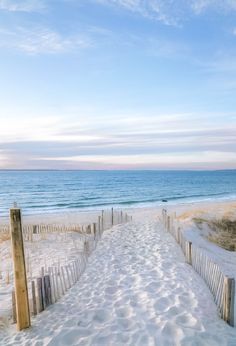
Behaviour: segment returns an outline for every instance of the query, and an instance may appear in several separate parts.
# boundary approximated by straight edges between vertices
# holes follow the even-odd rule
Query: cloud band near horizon
[[[0,132],[0,153],[1,161],[0,168],[20,169],[37,169],[42,168],[61,169],[65,168],[84,169],[161,169],[166,168],[175,169],[221,169],[236,168],[236,145],[235,141],[236,129],[235,117],[231,115],[232,124],[222,124],[222,115],[214,116],[207,114],[203,117],[192,114],[152,114],[148,117],[131,113],[113,117],[103,115],[98,117],[99,121],[95,122],[93,116],[81,117],[81,123],[78,117],[68,120],[62,124],[61,117],[29,119],[22,123],[15,119],[14,124],[6,121]]]

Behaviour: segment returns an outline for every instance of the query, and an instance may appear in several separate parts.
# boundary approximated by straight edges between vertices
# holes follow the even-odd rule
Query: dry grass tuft
[[[0,243],[4,242],[5,241],[10,240],[10,233],[0,233]]]
[[[236,251],[236,220],[231,220],[227,218],[223,218],[218,220],[209,220],[198,218],[194,218],[193,220],[200,230],[201,229],[202,229],[204,224],[205,224],[209,227],[211,231],[208,236],[208,240],[214,243],[227,250],[232,251]]]

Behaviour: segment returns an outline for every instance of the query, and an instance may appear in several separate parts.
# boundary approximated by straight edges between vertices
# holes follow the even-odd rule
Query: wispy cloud
[[[227,153],[219,151],[195,151],[197,152],[182,153],[182,152],[162,154],[141,154],[107,155],[85,155],[63,156],[55,156],[57,157],[48,156],[35,158],[28,155],[21,158],[21,168],[28,168],[35,169],[39,168],[54,169],[219,169],[236,168],[236,153]],[[9,162],[11,168],[19,168],[17,158],[17,156],[12,156],[12,158]]]
[[[89,142],[105,139],[124,142],[124,139],[130,138],[131,141],[137,141],[145,139],[155,140],[158,144],[162,139],[181,138],[198,138],[202,136],[208,138],[214,137],[219,138],[223,136],[226,139],[230,139],[236,132],[236,118],[234,114],[216,114],[204,113],[200,115],[192,113],[163,114],[153,111],[148,111],[148,117],[145,111],[140,111],[140,113],[133,111],[116,112],[105,114],[97,113],[95,109],[91,114],[83,110],[74,110],[70,111],[65,108],[60,110],[60,116],[53,115],[43,116],[35,111],[26,110],[29,115],[23,117],[18,114],[13,118],[7,116],[1,120],[0,137],[0,143],[6,142],[25,141],[53,141],[63,142],[67,141],[74,142],[80,142],[84,140],[89,144]],[[231,126],[224,122],[225,115],[230,120]],[[62,121],[67,116],[67,121]],[[90,135],[96,131],[96,135]]]
[[[17,27],[14,31],[6,30],[0,28],[0,48],[8,48],[12,49],[19,50],[28,54],[33,55],[41,54],[64,53],[74,51],[78,49],[82,49],[90,47],[92,44],[90,39],[83,34],[79,34],[71,36],[65,37],[59,33],[48,28],[41,28],[43,27],[33,28]]]
[[[41,160],[65,161],[80,162],[103,163],[103,164],[122,165],[133,166],[142,164],[145,165],[154,165],[152,164],[161,165],[179,164],[192,163],[223,163],[233,161],[236,163],[236,153],[228,153],[215,151],[213,152],[204,151],[202,152],[198,152],[186,154],[180,153],[168,154],[164,153],[160,154],[132,155],[100,155],[92,156],[94,155],[86,156],[86,155],[67,157],[41,158]]]
[[[93,0],[99,3],[106,5],[114,6],[118,6],[129,11],[139,14],[145,17],[159,21],[166,25],[172,25],[176,26],[186,19],[190,16],[195,15],[199,15],[210,9],[217,11],[221,11],[223,10],[227,12],[229,11],[236,10],[236,0],[188,0],[190,1],[182,0],[175,1],[171,0]]]
[[[150,114],[148,118],[145,114],[122,113],[113,117],[104,114],[97,117],[82,113],[75,118],[69,118],[63,122],[61,117],[31,117],[20,120],[5,119],[0,129],[0,144],[1,150],[0,155],[4,160],[5,167],[14,168],[31,168],[35,167],[64,168],[151,168],[176,167],[181,168],[196,168],[217,167],[221,167],[236,168],[236,148],[235,144],[236,128],[235,116],[226,115],[231,121],[231,125],[223,124],[222,119],[223,115],[195,114]]]
[[[3,10],[13,12],[37,12],[42,10],[46,8],[46,6],[45,1],[41,0],[20,0],[16,1],[12,0],[0,0],[0,10]]]
[[[234,0],[193,0],[189,3],[191,3],[192,8],[196,14],[200,14],[209,9],[212,9],[216,11],[223,11],[221,10],[228,12],[234,10],[236,10],[236,1]]]
[[[168,9],[170,5],[169,1],[155,0],[148,0],[144,1],[140,0],[94,0],[97,2],[104,5],[114,6],[118,6],[131,12],[136,13],[144,17],[157,20],[162,22],[166,25],[177,25],[177,17],[172,16],[172,13],[169,12]],[[172,1],[172,7],[177,8],[173,5]]]
[[[196,14],[200,14],[204,12],[207,8],[214,6],[215,7],[220,5],[221,7],[221,1],[219,0],[194,0],[190,2],[191,6],[193,10]]]

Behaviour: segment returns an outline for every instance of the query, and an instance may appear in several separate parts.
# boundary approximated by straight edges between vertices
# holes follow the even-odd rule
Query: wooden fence
[[[91,236],[84,236],[83,248],[78,253],[75,259],[63,265],[59,263],[55,266],[45,266],[41,267],[41,274],[36,278],[32,279],[28,278],[27,283],[29,295],[30,314],[34,316],[43,311],[50,305],[58,301],[66,292],[70,288],[77,282],[84,271],[89,257],[90,255],[96,247],[98,240],[102,237],[102,232],[96,232]],[[17,322],[14,296],[15,296],[14,290],[12,294],[13,300],[12,308],[13,316],[13,321]]]
[[[55,233],[78,232],[83,234],[92,232],[92,231],[95,224],[96,229],[103,230],[103,231],[115,225],[124,223],[132,220],[132,216],[128,215],[128,214],[121,210],[114,210],[113,208],[109,210],[102,210],[100,216],[98,216],[97,222],[90,224],[75,224],[77,223],[69,224],[47,224],[43,223],[37,224],[23,224],[22,229],[24,240],[29,241],[44,239],[46,239],[47,234],[51,233]],[[10,224],[2,224],[0,227],[0,240],[2,235],[10,238]]]
[[[209,255],[206,250],[200,248],[192,242],[188,240],[182,229],[174,224],[174,216],[169,216],[164,208],[162,214],[162,219],[165,229],[170,232],[180,246],[185,256],[186,260],[204,280],[208,286],[213,296],[219,312],[220,317],[230,325],[236,327],[236,318],[235,304],[236,300],[235,285],[235,279],[227,276],[213,259]]]
[[[29,310],[30,315],[34,316],[43,311],[50,305],[58,301],[66,292],[70,288],[77,282],[84,271],[89,257],[96,247],[98,242],[101,238],[104,231],[115,225],[125,223],[132,220],[132,217],[123,211],[119,210],[112,209],[103,211],[98,217],[97,222],[90,224],[73,224],[69,225],[47,224],[36,224],[21,225],[22,241],[26,244],[32,243],[33,246],[36,246],[38,242],[56,237],[64,239],[73,232],[76,232],[76,239],[83,246],[78,246],[76,253],[71,260],[57,263],[55,258],[54,263],[48,263],[41,267],[39,275],[33,275],[29,268],[30,266],[27,256],[24,256],[24,263],[26,275],[26,285],[28,293]],[[12,317],[14,324],[16,322],[19,330],[26,328],[20,326],[17,320],[18,313],[17,312],[16,289],[16,277],[15,280],[15,287],[12,292]],[[0,267],[0,290],[1,288],[1,281],[6,285],[12,285],[13,273],[11,268],[4,273]],[[7,235],[12,237],[12,226],[4,225],[0,227],[0,235]]]

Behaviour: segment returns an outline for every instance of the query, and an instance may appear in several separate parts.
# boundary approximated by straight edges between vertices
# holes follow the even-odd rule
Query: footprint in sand
[[[169,308],[172,303],[170,299],[166,297],[161,297],[163,298],[157,299],[157,300],[155,304],[154,303],[154,308],[157,313],[159,313],[166,312]]]
[[[115,311],[117,316],[121,318],[127,318],[131,317],[131,316],[133,312],[132,308],[130,307],[122,307],[120,308]]]
[[[173,342],[174,339],[176,343],[176,345],[177,345],[179,341],[184,335],[184,334],[181,328],[177,327],[176,324],[170,321],[167,321],[164,326],[161,333],[163,337],[170,341],[170,346]]]
[[[181,341],[181,346],[194,346],[192,345],[201,346],[234,346],[235,344],[235,342],[230,343],[222,337],[209,335],[209,334],[204,332],[199,335],[195,335],[191,337],[186,337],[182,340]]]
[[[185,313],[180,315],[175,318],[175,321],[177,325],[189,328],[198,330],[202,330],[202,326],[200,322],[190,314],[189,313]]]
[[[116,295],[119,293],[119,288],[116,286],[110,286],[105,289],[105,294],[108,295],[113,295],[111,296]]]
[[[134,326],[135,322],[131,319],[127,318],[117,318],[116,320],[119,327],[119,330],[128,331],[128,330],[132,330]]]
[[[73,345],[77,345],[78,341],[84,338],[87,338],[90,334],[89,330],[86,328],[79,328],[75,329],[71,329],[73,330],[66,329],[59,333],[48,345],[49,346],[56,346]]]
[[[174,306],[170,307],[167,311],[167,317],[168,315],[171,319],[173,316],[176,316],[182,313],[183,311],[183,309],[179,306],[180,307]],[[174,303],[174,300],[173,301]]]
[[[152,293],[157,293],[162,287],[162,283],[158,282],[152,282],[148,284],[147,284],[145,288],[146,291]]]
[[[112,317],[112,313],[109,309],[109,311],[104,309],[98,309],[97,311],[96,309],[93,320],[97,323],[100,324],[104,324],[110,321]]]

